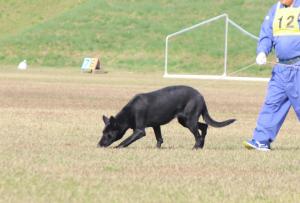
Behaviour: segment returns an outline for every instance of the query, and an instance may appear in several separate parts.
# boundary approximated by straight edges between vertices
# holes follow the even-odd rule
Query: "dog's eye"
[[[106,136],[110,139],[113,137],[111,136],[113,135],[109,134]]]

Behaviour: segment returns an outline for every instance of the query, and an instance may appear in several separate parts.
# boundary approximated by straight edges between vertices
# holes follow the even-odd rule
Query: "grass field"
[[[146,74],[115,71],[110,71],[106,74],[83,74],[74,69],[48,69],[32,68],[24,73],[1,66],[0,73],[0,138],[0,202],[300,202],[300,142],[298,122],[293,111],[290,112],[270,153],[263,153],[244,149],[240,142],[250,138],[255,124],[257,115],[264,98],[266,83],[255,83],[215,81],[163,80],[160,72]],[[236,117],[237,122],[227,127],[219,129],[209,127],[205,148],[201,150],[191,150],[195,140],[190,133],[174,121],[162,128],[164,143],[162,149],[155,149],[156,142],[152,130],[147,130],[147,136],[125,149],[101,149],[95,148],[103,128],[102,115],[114,115],[133,96],[137,93],[149,91],[172,84],[184,84],[192,86],[201,91],[205,96],[210,114],[215,120],[223,120]]]
[[[80,66],[84,57],[100,57],[103,64],[109,69],[120,69],[134,71],[158,71],[163,69],[165,38],[168,34],[172,33],[223,13],[227,13],[231,19],[253,34],[258,35],[262,21],[270,6],[274,4],[274,0],[223,0],[199,1],[191,0],[187,1],[179,0],[170,1],[166,0],[134,0],[127,2],[120,0],[67,0],[63,1],[55,0],[26,0],[22,1],[16,0],[0,0],[0,22],[2,31],[0,35],[0,64],[5,65],[17,64],[25,58],[31,66],[76,67]],[[170,41],[170,71],[209,74],[222,73],[224,50],[224,20],[212,24],[193,31]],[[229,30],[228,64],[230,73],[254,62],[255,56],[256,41],[244,35],[230,25]],[[262,68],[254,67],[244,74],[264,76],[268,75]]]

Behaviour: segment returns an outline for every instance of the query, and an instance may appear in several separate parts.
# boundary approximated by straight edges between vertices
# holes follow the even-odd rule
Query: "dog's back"
[[[166,124],[178,114],[184,111],[184,110],[189,103],[193,103],[198,104],[200,110],[203,105],[203,98],[198,91],[190,87],[186,86],[171,86],[151,92],[139,94],[134,97],[126,106],[126,108],[131,108],[130,112],[134,112],[134,117],[139,117],[144,119],[146,126],[150,126]],[[196,111],[198,109],[193,109]]]

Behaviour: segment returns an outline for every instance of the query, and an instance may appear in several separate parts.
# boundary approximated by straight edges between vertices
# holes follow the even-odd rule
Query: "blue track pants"
[[[267,95],[258,118],[256,127],[253,134],[253,139],[260,141],[274,141],[280,128],[282,125],[291,106],[293,107],[297,115],[299,122],[300,120],[300,61],[298,63],[292,66],[280,65],[279,64],[275,65],[272,72],[272,76],[269,82],[268,87]]]

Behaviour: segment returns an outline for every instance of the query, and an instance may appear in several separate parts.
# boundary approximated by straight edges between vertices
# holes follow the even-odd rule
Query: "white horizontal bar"
[[[271,79],[270,78],[252,77],[235,77],[231,76],[215,75],[192,75],[182,74],[184,75],[178,74],[170,74],[166,73],[168,74],[164,74],[164,78],[171,78],[188,79],[196,79],[219,80],[225,80],[242,81],[258,81],[267,82]]]

